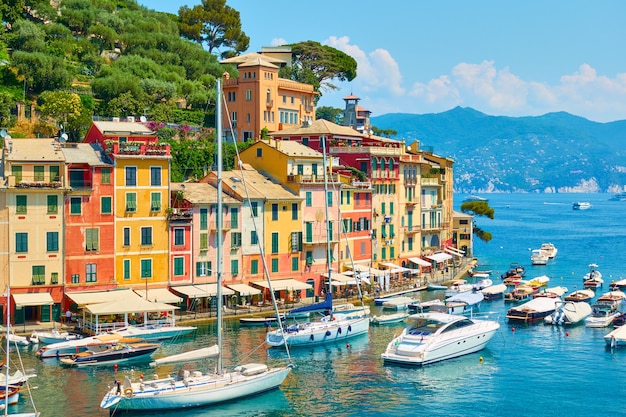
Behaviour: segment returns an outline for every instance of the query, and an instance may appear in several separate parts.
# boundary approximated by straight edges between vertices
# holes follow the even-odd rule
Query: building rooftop
[[[93,124],[105,135],[109,134],[144,135],[155,135],[155,133],[142,123],[138,122],[120,121],[94,121]]]
[[[170,188],[172,192],[182,191],[185,199],[194,204],[212,204],[217,203],[217,188],[210,184],[206,183],[172,183]],[[239,201],[222,192],[222,202],[225,204],[241,204]]]
[[[65,156],[60,150],[60,143],[55,139],[48,138],[30,139],[5,138],[4,143],[4,147],[7,153],[6,156],[6,161],[25,162],[57,162],[65,160]]]
[[[86,164],[90,166],[113,166],[113,164],[105,154],[102,149],[98,144],[78,143],[73,143],[67,144],[61,145],[61,150],[65,157],[66,162],[70,164]]]

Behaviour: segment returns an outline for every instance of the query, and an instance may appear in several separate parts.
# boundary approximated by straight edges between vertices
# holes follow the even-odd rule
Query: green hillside
[[[178,16],[154,11],[138,5],[134,0],[62,0],[55,2],[44,0],[19,0],[0,5],[0,12],[5,23],[4,30],[0,35],[0,109],[7,102],[23,101],[27,103],[48,104],[49,115],[58,120],[60,112],[71,140],[77,140],[85,130],[93,114],[118,117],[147,115],[150,119],[162,122],[203,125],[206,113],[214,99],[214,86],[216,77],[220,77],[224,70],[216,55],[210,53],[199,43],[181,37]],[[28,132],[28,126],[15,126],[16,134],[49,134],[51,127],[45,120]],[[80,98],[80,107],[57,109],[68,96],[53,93],[77,94]],[[5,110],[0,115],[0,126],[11,126],[15,118],[8,118]]]

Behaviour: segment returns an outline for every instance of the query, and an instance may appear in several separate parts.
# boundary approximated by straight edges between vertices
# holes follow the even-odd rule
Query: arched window
[[[371,161],[372,167],[372,171],[376,171],[377,169],[377,158],[373,157],[375,158],[372,158],[372,163]]]
[[[389,163],[388,167],[389,171],[393,171],[394,169],[394,162],[393,158],[391,158],[389,159]]]

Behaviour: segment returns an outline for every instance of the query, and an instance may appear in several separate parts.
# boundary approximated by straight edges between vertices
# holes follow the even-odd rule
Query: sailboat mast
[[[221,80],[217,78],[216,87],[216,124],[217,156],[217,201],[216,224],[217,237],[216,240],[216,265],[217,287],[217,344],[219,349],[219,353],[217,359],[217,373],[221,374],[223,369],[222,360],[222,302],[222,259],[223,255],[222,244],[223,209],[222,196],[222,172],[223,168],[222,161],[223,146],[222,135],[222,95]]]
[[[7,310],[6,321],[6,349],[5,372],[5,378],[6,383],[5,390],[5,402],[4,415],[8,415],[9,403],[9,383],[8,385],[9,377],[9,369],[10,365],[9,358],[10,343],[9,339],[10,325],[11,321],[10,320],[11,298],[10,291],[10,281],[7,286],[7,292],[6,290],[7,297],[7,301],[6,306]]]
[[[327,270],[329,283],[328,288],[329,294],[332,294],[332,269],[331,265],[332,261],[331,240],[332,231],[329,213],[329,207],[332,201],[329,201],[328,184],[328,167],[326,147],[327,136],[322,136],[323,165],[323,174],[325,198],[325,212],[327,236]]]

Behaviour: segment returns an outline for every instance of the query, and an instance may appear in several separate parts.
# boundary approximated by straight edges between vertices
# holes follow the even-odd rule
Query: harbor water
[[[509,305],[500,300],[482,302],[480,312],[492,312],[499,317],[501,328],[483,351],[421,368],[412,368],[384,365],[380,357],[388,342],[401,331],[403,325],[371,326],[369,333],[343,343],[291,350],[291,357],[295,367],[280,389],[242,401],[206,408],[159,412],[159,416],[184,417],[210,416],[302,416],[325,415],[354,416],[416,415],[433,416],[572,416],[625,415],[622,384],[626,379],[626,348],[613,350],[606,348],[603,337],[611,328],[592,329],[581,325],[564,328],[542,324],[522,325],[508,323],[504,315]],[[477,218],[476,223],[494,236],[489,243],[475,241],[474,254],[479,261],[479,269],[492,270],[494,283],[500,283],[500,276],[513,261],[525,266],[527,279],[542,275],[550,277],[549,286],[565,286],[571,291],[582,288],[582,278],[591,263],[596,263],[606,282],[595,294],[608,291],[610,282],[626,276],[626,203],[610,201],[608,194],[488,194],[489,203],[495,210],[495,219]],[[110,412],[99,409],[100,400],[110,385],[131,371],[130,366],[71,369],[61,367],[57,359],[39,361],[34,354],[36,348],[19,348],[25,367],[34,369],[38,376],[32,380],[34,401],[43,416],[107,416]],[[265,347],[265,327],[240,327],[236,319],[224,323],[224,365],[253,361],[283,363],[287,356],[284,350]],[[200,324],[195,334],[180,341],[165,344],[154,356],[161,356],[216,343],[214,323]],[[558,255],[545,266],[530,266],[530,250],[550,241],[558,248]],[[152,368],[136,363],[132,369],[135,374],[176,374],[178,366]],[[427,300],[443,296],[443,291],[423,291],[413,294],[416,299]],[[584,211],[573,211],[572,203],[578,200],[590,201],[592,208]],[[10,407],[13,412],[31,410],[26,394],[17,406]],[[372,306],[372,314],[380,314],[379,307]],[[457,209],[464,196],[457,196]],[[135,413],[118,413],[122,415],[142,415]]]

